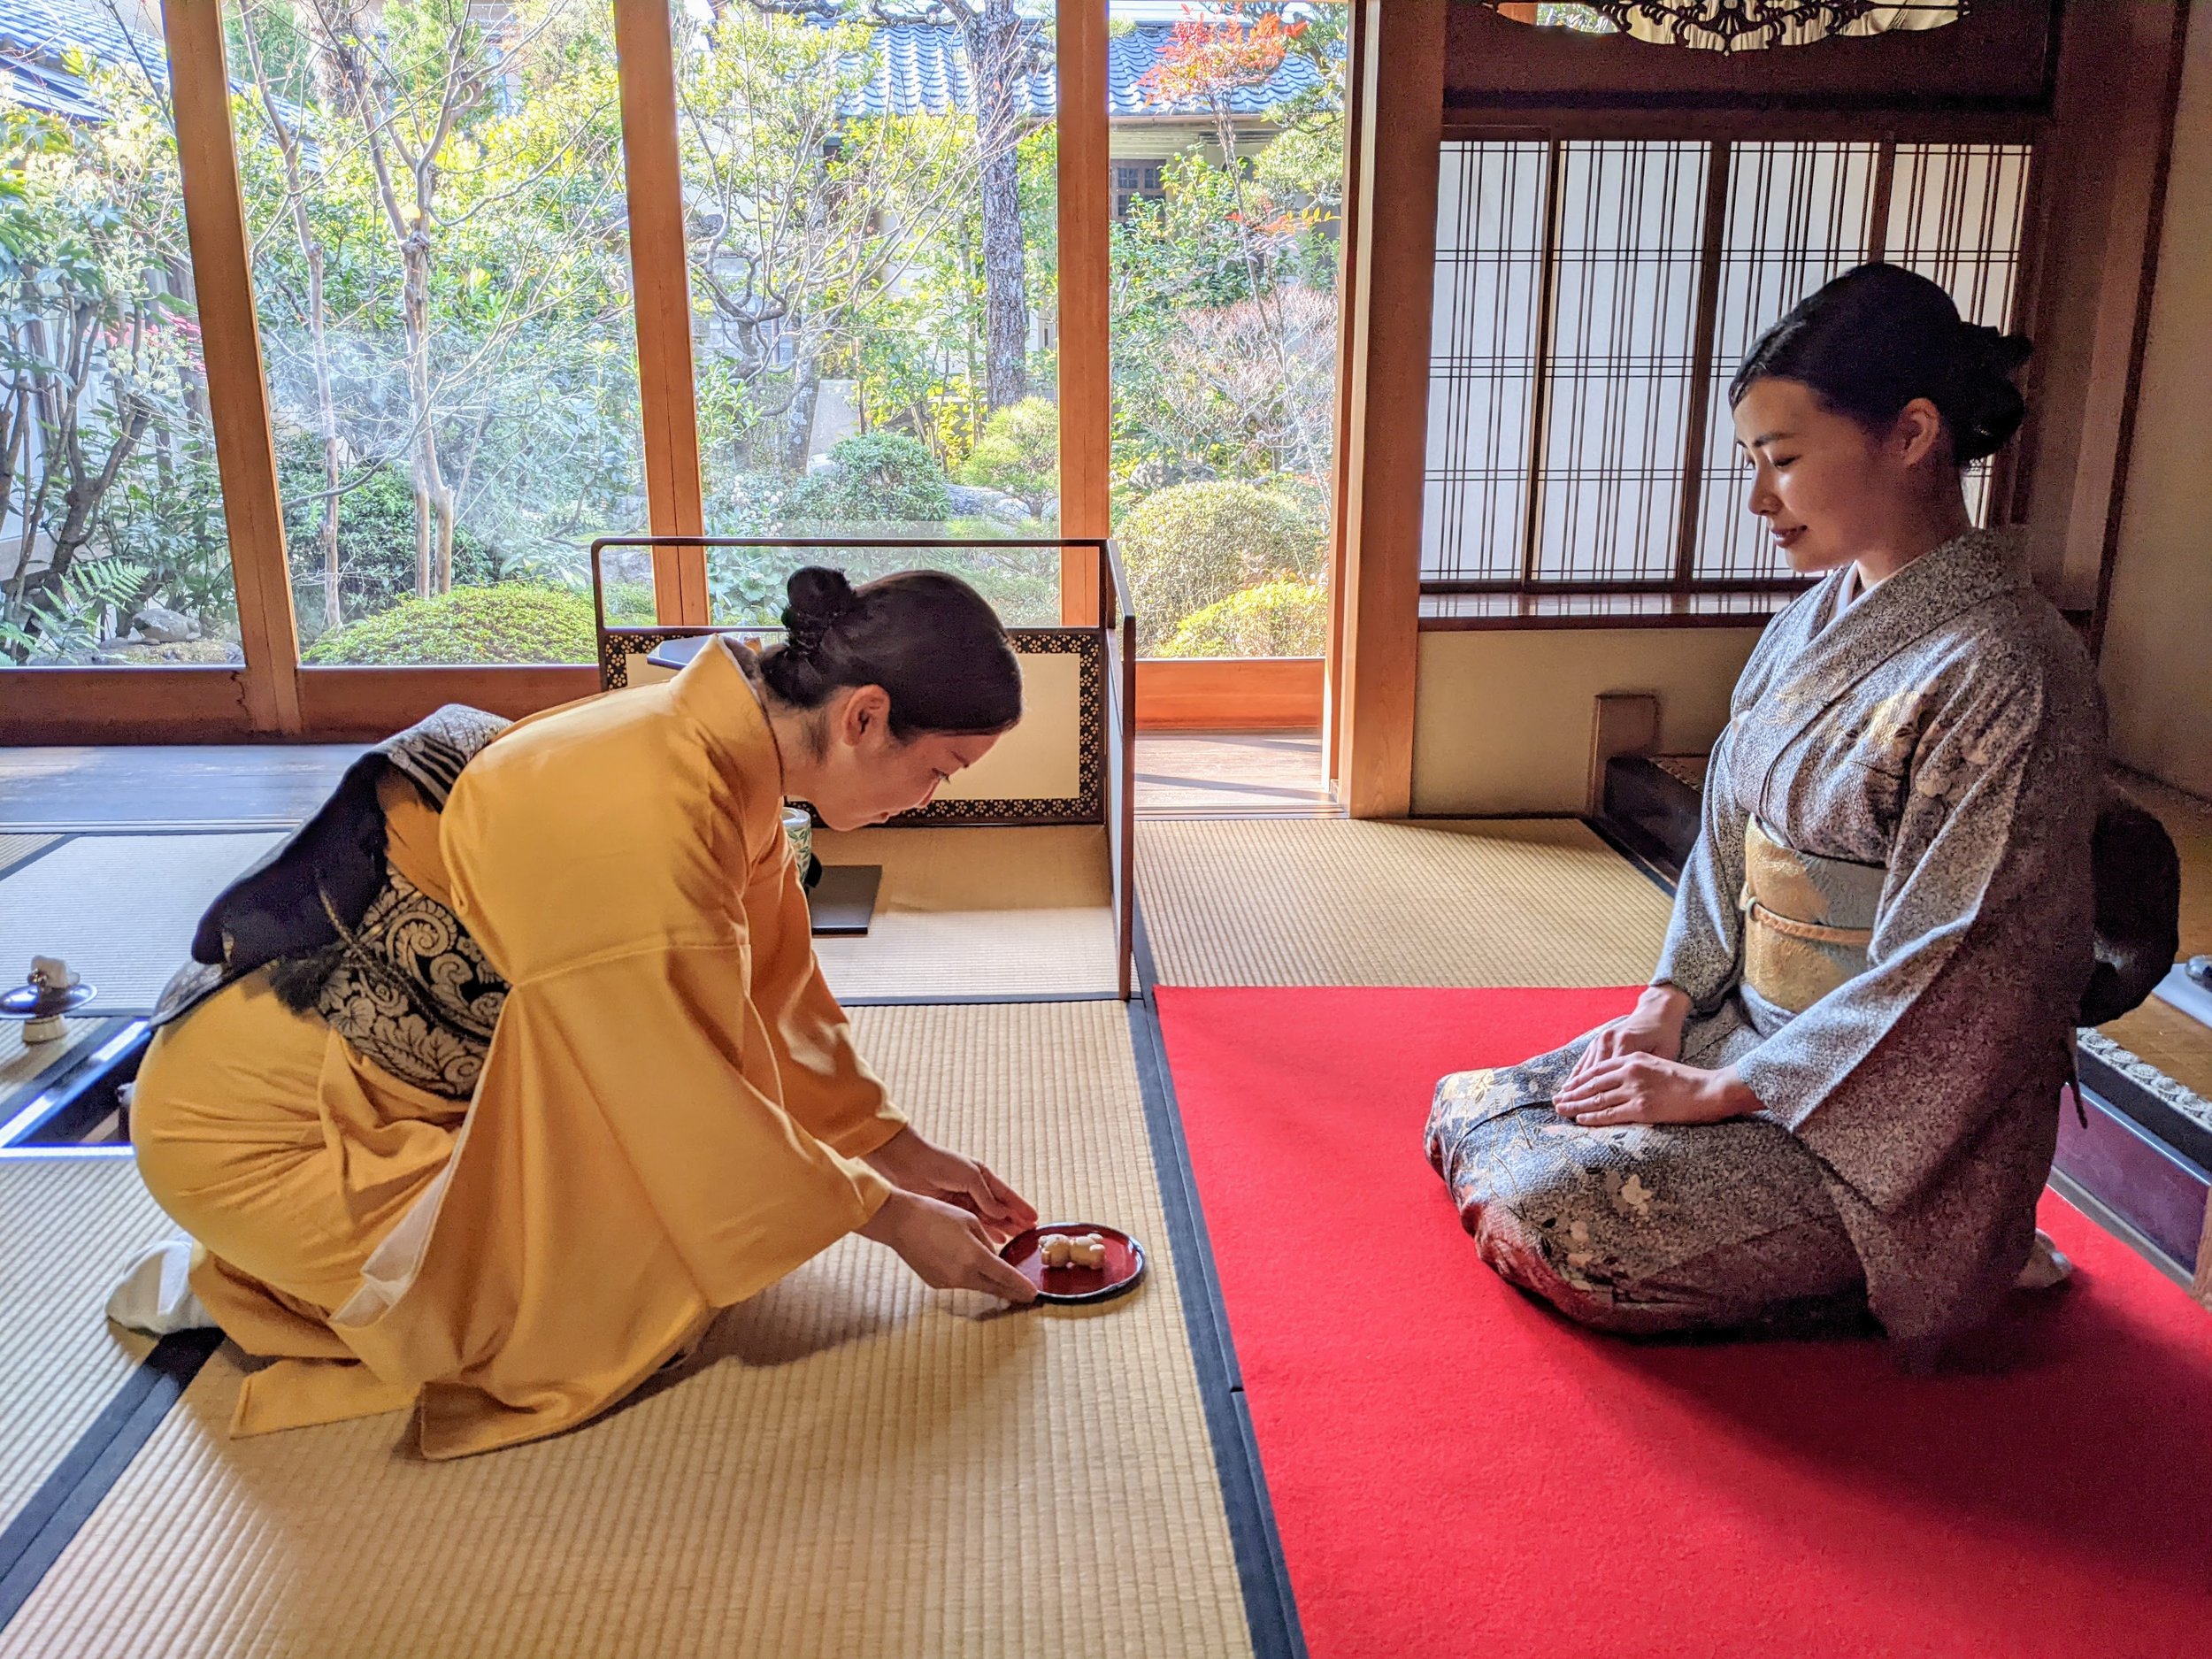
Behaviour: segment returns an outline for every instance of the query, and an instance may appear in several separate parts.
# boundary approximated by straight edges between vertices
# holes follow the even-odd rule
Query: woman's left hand
[[[864,1159],[880,1174],[901,1189],[947,1202],[973,1213],[989,1228],[1008,1237],[1035,1224],[1036,1210],[979,1162],[927,1141],[910,1126]]]
[[[1733,1067],[1710,1071],[1640,1052],[1619,1055],[1574,1076],[1553,1102],[1556,1113],[1585,1126],[1600,1127],[1633,1124],[1696,1124],[1717,1122],[1760,1110],[1761,1102],[1740,1079]]]

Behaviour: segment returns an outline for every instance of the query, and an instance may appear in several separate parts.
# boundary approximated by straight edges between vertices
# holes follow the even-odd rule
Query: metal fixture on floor
[[[25,983],[0,996],[0,1017],[26,1021],[22,1038],[27,1045],[58,1041],[66,1034],[66,1018],[96,997],[96,987],[86,983],[63,960],[40,956],[33,958]]]

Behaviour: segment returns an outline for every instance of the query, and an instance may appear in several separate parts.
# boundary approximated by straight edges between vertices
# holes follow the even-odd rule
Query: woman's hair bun
[[[780,616],[787,633],[786,649],[794,656],[801,658],[815,656],[831,629],[856,603],[856,593],[843,572],[826,567],[807,565],[794,572],[787,584],[787,603]]]
[[[2025,415],[2025,400],[2012,378],[2032,356],[2032,343],[2024,335],[2008,334],[1991,326],[1962,322],[1948,387],[1935,400],[1951,426],[1955,458],[1963,465],[1994,453],[2016,432]]]

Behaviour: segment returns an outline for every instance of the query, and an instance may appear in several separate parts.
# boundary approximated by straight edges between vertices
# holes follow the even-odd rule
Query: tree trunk
[[[324,617],[326,632],[342,626],[338,527],[341,478],[340,448],[326,328],[323,250],[318,245],[309,248],[309,303],[311,343],[324,460],[324,494],[322,520],[319,533],[325,580]]]
[[[1025,26],[1010,0],[987,0],[979,14],[963,9],[963,30],[972,71],[979,171],[986,319],[986,407],[994,411],[1027,396],[1026,349],[1029,322],[1017,147],[1021,132],[1017,82],[1026,63]]]
[[[428,237],[419,228],[403,243],[403,296],[410,390],[417,431],[412,482],[417,518],[417,594],[420,598],[451,590],[453,576],[453,496],[442,473],[435,428],[428,298],[431,251]]]
[[[819,386],[818,370],[811,356],[803,356],[795,369],[795,381],[792,397],[784,415],[783,458],[786,470],[803,475],[810,461],[810,442]]]

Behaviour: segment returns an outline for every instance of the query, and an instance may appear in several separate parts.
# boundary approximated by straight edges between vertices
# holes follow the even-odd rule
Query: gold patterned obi
[[[1746,827],[1745,886],[1740,902],[1744,918],[1743,982],[1763,999],[1793,1016],[1869,968],[1868,952],[1886,871],[1882,867],[1813,855],[1792,849],[1774,838],[1754,818]]]

